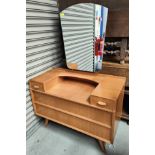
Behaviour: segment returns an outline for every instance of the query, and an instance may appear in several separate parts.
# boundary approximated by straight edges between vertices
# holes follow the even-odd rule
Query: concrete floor
[[[81,133],[75,131],[66,127],[62,126],[52,122],[49,122],[48,126],[46,127],[42,124],[40,128],[27,140],[27,155],[103,155],[105,154],[101,151],[97,142],[95,139]],[[114,145],[106,145],[107,154],[110,155],[128,155],[129,153],[129,127],[126,122],[121,121],[119,124],[114,143]]]

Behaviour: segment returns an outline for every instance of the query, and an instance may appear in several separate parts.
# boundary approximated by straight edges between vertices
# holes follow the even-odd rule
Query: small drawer
[[[106,100],[98,97],[93,96],[95,97],[91,97],[90,100],[90,102],[91,104],[96,106],[99,107],[103,108],[108,110],[115,111],[116,107],[116,104],[108,101],[104,101]]]
[[[42,83],[34,82],[30,82],[30,88],[35,90],[44,91],[44,88]]]

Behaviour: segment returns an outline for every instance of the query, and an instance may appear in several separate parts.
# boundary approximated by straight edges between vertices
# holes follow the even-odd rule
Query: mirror
[[[64,44],[64,48],[66,57],[66,63],[68,68],[71,69],[79,70],[84,71],[94,72],[98,71],[102,69],[102,64],[104,45],[105,36],[106,32],[106,28],[108,12],[108,8],[105,7],[97,4],[89,3],[81,3],[70,6],[60,12],[60,16],[62,32]]]

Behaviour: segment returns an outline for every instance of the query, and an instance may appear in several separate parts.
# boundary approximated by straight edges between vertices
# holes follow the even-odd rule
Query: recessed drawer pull
[[[106,103],[101,101],[96,102],[98,103],[98,105],[106,106]]]
[[[32,86],[36,89],[39,89],[39,86],[36,85]]]

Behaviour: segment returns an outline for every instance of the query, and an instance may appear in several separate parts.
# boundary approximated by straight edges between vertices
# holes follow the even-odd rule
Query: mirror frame
[[[98,61],[100,60],[96,61],[94,61],[98,59],[97,58],[94,50],[92,51],[94,51],[93,54],[94,52],[93,56],[94,54],[93,59],[95,59],[91,62],[93,62],[93,68],[93,70],[84,70],[84,69],[82,70],[78,67],[80,66],[78,61],[78,63],[68,61],[70,60],[68,59],[67,61],[67,51],[65,49],[65,43],[64,38],[63,36],[64,47],[64,51],[66,58],[66,64],[68,69],[71,69],[83,71],[95,72],[100,70],[96,68],[98,68],[98,67],[94,67],[95,66],[96,63],[99,64],[101,65],[97,65],[98,66],[103,66],[99,63]],[[107,8],[106,7],[99,4],[93,3],[75,3],[77,4],[70,5],[65,8],[65,9],[60,12],[59,12],[61,24],[62,37],[63,35],[63,26],[62,21],[63,21],[62,19],[65,13],[64,12],[64,11],[73,6],[75,6],[79,4],[92,4],[93,8],[92,6],[92,15],[95,15],[96,17],[95,13],[96,15],[96,12],[94,12],[94,6],[102,6],[103,8]],[[93,50],[95,45],[95,43],[97,41],[94,41],[94,43],[92,42],[93,46]],[[102,56],[99,54],[98,53],[99,59],[102,59]],[[92,23],[91,24],[95,23],[96,20],[96,18],[92,18],[93,20],[95,19],[95,21]],[[103,40],[101,41],[98,37],[98,41],[101,42],[103,42]],[[106,16],[106,24],[107,22],[107,14]],[[93,37],[94,34],[91,31]],[[102,39],[105,39],[105,37],[102,37]],[[102,43],[102,47],[104,47],[103,44],[104,43]],[[95,35],[94,37],[93,41],[95,39]],[[95,32],[96,32],[95,28],[94,31]],[[98,21],[100,21],[99,18]],[[102,31],[105,32],[105,30]],[[99,68],[103,68],[101,67],[99,67]],[[95,64],[94,62],[95,62],[96,62]],[[100,8],[101,10],[101,7]],[[107,9],[108,11],[108,8]]]
[[[110,10],[114,10],[118,9],[116,10],[128,9],[129,7],[129,0],[58,0],[58,4],[59,12],[63,11],[66,8],[72,5],[80,3],[92,3],[102,5],[105,7],[106,7]]]
[[[101,5],[108,8],[109,9],[109,13],[108,14],[111,18],[108,19],[107,24],[106,37],[129,37],[129,0],[58,0],[57,3],[59,11],[59,13],[66,9],[67,8],[73,5],[81,3],[92,3]],[[115,21],[116,17],[117,19],[117,26],[114,26],[113,24],[113,20]],[[124,27],[124,26],[126,27],[123,32],[121,28],[121,32],[120,30],[120,27]],[[77,67],[75,66],[74,66],[75,68]],[[114,13],[114,17],[113,15]],[[62,37],[63,39],[63,36]],[[64,50],[65,52],[65,49]]]
[[[106,37],[129,37],[129,0],[58,0],[58,3],[59,13],[69,7],[75,4],[84,3],[92,3],[102,5],[105,7],[107,7],[109,11],[108,14],[108,18],[106,32]],[[115,26],[113,21],[116,21],[117,18],[117,26],[115,23]],[[125,29],[123,30],[119,28],[121,27],[125,27]]]

